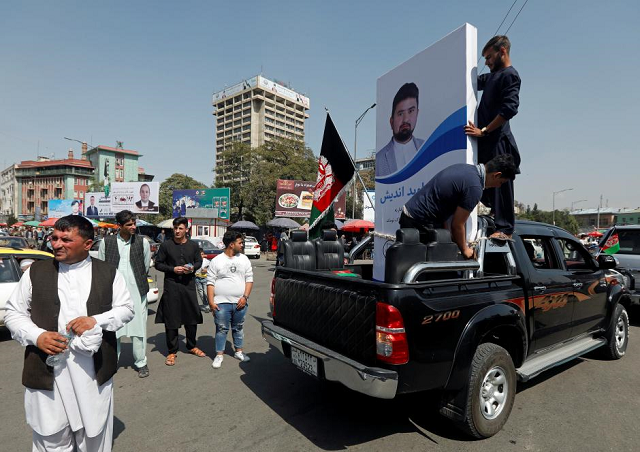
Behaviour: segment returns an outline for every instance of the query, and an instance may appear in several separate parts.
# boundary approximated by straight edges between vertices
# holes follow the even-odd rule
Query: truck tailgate
[[[311,282],[303,276],[299,279],[294,276],[288,278],[276,277],[274,304],[274,324],[290,331],[361,363],[368,365],[375,363],[376,355],[375,323],[376,319],[376,297],[369,293],[363,294],[350,289],[343,284],[330,285]]]

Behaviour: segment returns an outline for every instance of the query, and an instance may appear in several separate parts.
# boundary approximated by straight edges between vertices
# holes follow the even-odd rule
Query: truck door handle
[[[577,289],[581,288],[583,285],[583,283],[579,282],[574,282],[573,285],[574,288]]]
[[[543,292],[547,290],[546,286],[535,286],[533,289],[538,292]]]

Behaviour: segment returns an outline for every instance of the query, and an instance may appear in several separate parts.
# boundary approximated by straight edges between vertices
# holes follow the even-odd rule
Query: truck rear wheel
[[[622,358],[625,354],[628,343],[629,327],[629,317],[624,305],[618,304],[615,308],[611,323],[606,333],[606,338],[608,342],[606,346],[602,348],[605,357],[612,360],[616,360]]]
[[[477,348],[471,365],[471,373],[465,410],[465,416],[460,426],[469,434],[477,438],[487,438],[492,436],[502,429],[510,414],[514,403],[516,390],[516,371],[510,355],[504,348],[492,343],[484,343]]]

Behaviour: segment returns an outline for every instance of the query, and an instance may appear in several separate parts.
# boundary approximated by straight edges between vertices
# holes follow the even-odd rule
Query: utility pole
[[[602,202],[603,196],[601,193],[600,198],[597,214],[597,224],[596,228],[599,229],[600,227],[600,211],[602,207]]]
[[[365,110],[355,121],[354,140],[354,155],[353,160],[355,172],[358,173],[357,162],[356,164],[357,154],[357,129],[360,123],[363,119],[367,112],[375,107],[377,103],[373,103],[370,107]],[[353,201],[352,208],[352,218],[356,219],[355,218],[356,195],[356,191],[357,179],[353,182],[352,201]]]

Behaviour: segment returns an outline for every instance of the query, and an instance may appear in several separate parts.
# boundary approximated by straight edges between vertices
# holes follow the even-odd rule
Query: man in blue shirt
[[[494,36],[483,48],[482,54],[491,73],[478,76],[478,90],[484,92],[478,109],[478,127],[471,120],[465,128],[465,134],[478,138],[478,163],[486,163],[497,155],[510,154],[518,168],[520,164],[520,156],[514,137],[511,132],[509,120],[517,114],[519,105],[519,93],[521,82],[518,72],[511,66],[510,53],[510,42],[507,36]],[[493,210],[497,232],[491,236],[503,239],[512,236],[515,220],[513,182],[509,181],[498,188],[484,191],[482,202]]]
[[[439,172],[404,205],[399,222],[401,228],[445,228],[450,229],[452,238],[465,258],[469,259],[473,257],[473,250],[467,246],[465,224],[471,213],[480,200],[485,189],[497,188],[508,182],[512,182],[515,178],[517,169],[511,155],[499,155],[485,164],[474,165],[468,164],[454,164]]]

